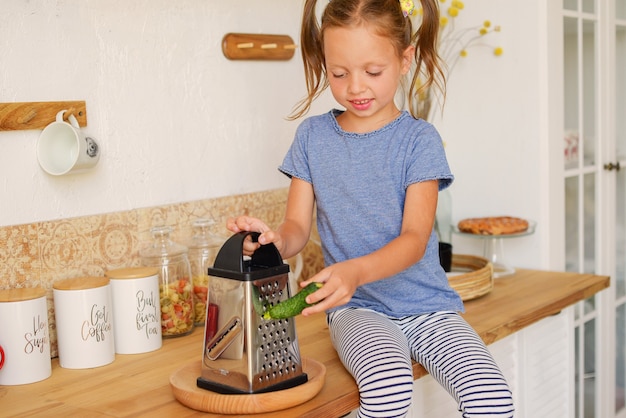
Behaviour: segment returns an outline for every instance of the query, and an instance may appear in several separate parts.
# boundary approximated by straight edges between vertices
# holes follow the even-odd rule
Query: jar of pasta
[[[188,248],[172,241],[170,237],[173,228],[164,226],[158,226],[150,229],[154,240],[140,251],[143,266],[155,267],[159,268],[159,286],[162,336],[165,338],[185,335],[191,333],[194,327],[194,314],[193,285],[191,269],[188,257]]]
[[[204,325],[206,314],[206,307],[208,295],[209,283],[208,268],[213,266],[217,253],[224,241],[211,233],[209,228],[215,223],[211,220],[200,218],[192,222],[193,236],[187,243],[189,250],[189,258],[191,266],[194,290],[195,325]]]

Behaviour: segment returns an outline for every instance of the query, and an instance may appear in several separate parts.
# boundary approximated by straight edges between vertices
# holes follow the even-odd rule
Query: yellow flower
[[[493,32],[500,32],[501,28],[497,25],[494,26],[490,20],[484,20],[476,26],[457,29],[458,18],[465,6],[462,0],[440,0],[440,16],[438,45],[439,53],[446,64],[446,78],[448,79],[453,72],[459,60],[468,56],[470,47],[486,46],[483,37],[489,35]],[[440,101],[437,89],[428,89],[420,93],[422,97],[417,100],[416,107],[420,116],[427,120],[431,118],[436,111],[432,105]],[[419,27],[423,18],[423,7],[416,7],[418,17],[415,18],[414,27]],[[489,46],[496,57],[503,55],[503,48],[499,46]]]

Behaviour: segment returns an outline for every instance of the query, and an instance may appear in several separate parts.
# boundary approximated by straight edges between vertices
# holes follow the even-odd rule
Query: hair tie
[[[412,0],[400,0],[401,9],[404,16],[407,17],[412,14],[415,8],[414,3]]]
[[[413,14],[415,8],[414,3],[412,0],[399,0],[401,6],[402,12],[405,17],[407,17]],[[331,0],[328,1],[331,2]]]

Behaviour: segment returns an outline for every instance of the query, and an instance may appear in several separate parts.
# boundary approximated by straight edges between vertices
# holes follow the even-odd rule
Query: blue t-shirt
[[[400,234],[402,222],[406,190],[410,184],[438,179],[440,190],[449,186],[453,179],[438,132],[432,125],[421,119],[416,120],[405,111],[397,119],[375,131],[361,134],[343,131],[336,120],[341,111],[333,110],[325,114],[307,118],[297,129],[295,138],[279,170],[290,177],[296,177],[313,185],[317,208],[317,222],[325,264],[329,265],[368,254],[381,248]],[[449,286],[447,277],[439,262],[437,237],[433,230],[423,258],[411,267],[393,276],[360,286],[346,306],[367,308],[396,317],[448,310],[463,311],[463,304],[457,293]]]

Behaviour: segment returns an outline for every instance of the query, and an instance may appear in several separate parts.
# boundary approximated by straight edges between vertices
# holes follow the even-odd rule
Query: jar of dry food
[[[150,229],[154,240],[140,251],[140,257],[144,266],[159,268],[159,285],[162,338],[173,337],[186,335],[192,332],[194,327],[193,284],[190,265],[188,257],[188,248],[171,240],[170,235],[173,228],[165,226],[158,226]]]
[[[216,256],[224,240],[211,233],[210,227],[215,223],[211,220],[200,218],[192,222],[193,237],[188,241],[187,245],[189,249],[189,258],[191,266],[194,290],[195,325],[204,325],[205,321],[209,284],[208,268],[213,266]]]

